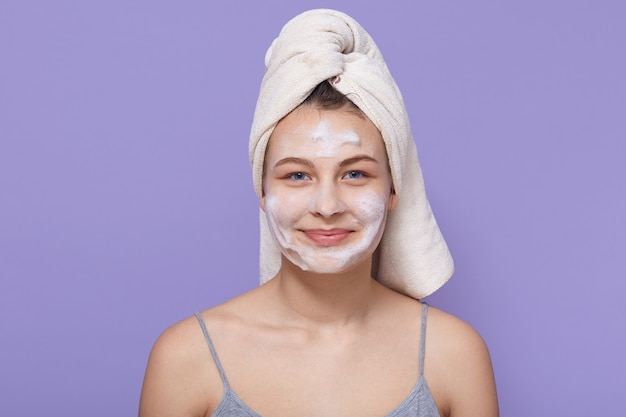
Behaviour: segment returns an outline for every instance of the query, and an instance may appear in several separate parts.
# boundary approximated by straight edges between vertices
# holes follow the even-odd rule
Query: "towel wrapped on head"
[[[249,149],[256,194],[261,198],[264,157],[269,138],[277,123],[305,100],[318,84],[330,79],[332,86],[355,104],[373,123],[380,131],[387,151],[394,189],[398,196],[398,206],[389,213],[384,234],[373,261],[372,276],[387,287],[417,299],[427,296],[442,286],[454,272],[453,261],[433,215],[425,193],[423,179],[406,109],[400,92],[372,38],[355,20],[343,13],[333,10],[321,9],[304,12],[287,23],[272,43],[265,56],[266,72],[263,79],[251,129]],[[263,212],[261,212],[260,272],[262,284],[278,274],[281,262],[280,252],[272,238]]]

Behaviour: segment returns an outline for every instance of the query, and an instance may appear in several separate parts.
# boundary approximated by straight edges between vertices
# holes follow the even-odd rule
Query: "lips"
[[[301,230],[307,238],[316,244],[322,246],[332,246],[337,245],[341,243],[349,237],[352,231],[347,229],[332,229],[328,230],[318,229],[310,229],[306,230]]]

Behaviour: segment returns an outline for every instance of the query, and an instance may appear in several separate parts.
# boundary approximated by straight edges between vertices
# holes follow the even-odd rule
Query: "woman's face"
[[[393,194],[386,153],[381,135],[371,121],[346,110],[327,111],[304,106],[295,110],[278,123],[269,140],[264,167],[264,194],[259,203],[265,212],[271,233],[285,258],[303,270],[326,274],[344,272],[370,259],[382,236],[388,211],[397,205],[397,196]]]

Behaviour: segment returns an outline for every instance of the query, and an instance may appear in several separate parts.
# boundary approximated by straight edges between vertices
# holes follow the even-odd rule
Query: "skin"
[[[343,417],[347,416],[384,417],[403,401],[417,382],[421,303],[384,287],[370,277],[372,253],[378,243],[388,211],[394,209],[398,198],[391,190],[391,181],[382,138],[370,121],[344,109],[330,112],[309,108],[294,110],[278,124],[270,140],[265,160],[264,195],[259,202],[274,222],[274,233],[284,233],[282,266],[277,276],[264,285],[202,313],[232,388],[245,403],[261,415],[269,417]],[[167,329],[155,343],[148,362],[140,404],[139,417],[210,416],[222,398],[224,387],[196,319],[191,317]],[[498,412],[494,378],[488,351],[481,337],[466,323],[431,306],[429,310],[426,340],[425,377],[442,416],[465,417],[496,417]],[[383,207],[383,215],[366,217],[358,199]],[[351,254],[351,261],[343,263],[325,253],[325,249]],[[310,230],[348,230],[347,235],[324,234],[311,236]],[[310,248],[321,249],[319,258],[311,259]],[[352,175],[352,171],[363,171],[368,176]],[[289,206],[284,201],[297,194]],[[322,138],[337,138],[334,144]],[[364,154],[374,160],[360,158]],[[281,163],[286,158],[298,158]]]

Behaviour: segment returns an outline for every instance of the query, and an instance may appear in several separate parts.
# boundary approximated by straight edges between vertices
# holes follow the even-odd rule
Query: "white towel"
[[[381,132],[389,159],[394,188],[399,200],[396,209],[390,212],[380,245],[374,256],[372,276],[386,286],[417,299],[427,296],[441,287],[450,277],[454,270],[452,258],[433,215],[425,193],[423,179],[407,114],[401,94],[372,38],[355,20],[343,13],[333,10],[321,9],[304,12],[287,23],[268,49],[265,58],[266,72],[262,82],[251,131],[249,149],[256,193],[261,196],[264,155],[269,138],[275,126],[280,120],[303,102],[317,85],[326,80],[334,79],[331,84],[361,109]],[[272,238],[263,212],[261,212],[260,278],[263,283],[274,277],[279,270],[281,261],[280,252]]]

